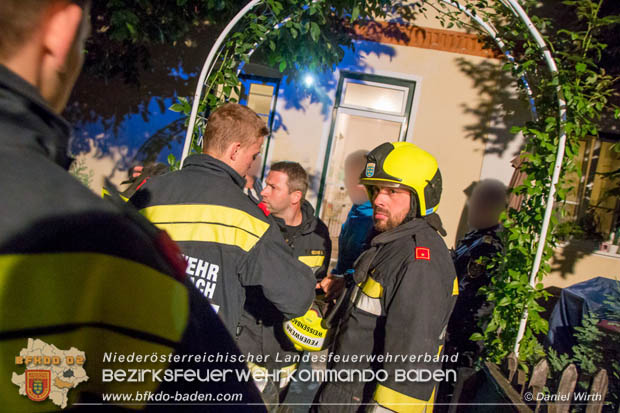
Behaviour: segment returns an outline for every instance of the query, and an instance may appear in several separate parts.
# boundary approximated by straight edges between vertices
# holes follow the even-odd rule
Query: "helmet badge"
[[[373,176],[375,172],[375,168],[376,164],[374,163],[369,163],[366,165],[365,176],[369,178]]]

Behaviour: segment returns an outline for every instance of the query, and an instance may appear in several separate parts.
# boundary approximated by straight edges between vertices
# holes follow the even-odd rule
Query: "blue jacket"
[[[373,209],[369,200],[365,204],[353,205],[349,212],[346,220],[342,227],[338,242],[338,260],[336,266],[332,271],[333,274],[340,275],[352,272],[354,263],[361,253],[366,249],[371,237],[373,228]]]

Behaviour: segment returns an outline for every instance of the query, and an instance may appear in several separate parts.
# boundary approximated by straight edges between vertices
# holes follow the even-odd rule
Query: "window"
[[[567,178],[573,187],[567,194],[567,199],[563,206],[564,214],[562,221],[567,222],[578,223],[577,230],[573,235],[578,238],[599,241],[610,241],[616,245],[620,244],[620,185],[620,177],[618,173],[620,166],[620,153],[614,151],[613,146],[617,139],[595,139],[591,138],[580,142],[578,157],[581,169],[581,176],[575,173]]]
[[[241,86],[241,94],[239,103],[248,107],[255,111],[265,122],[271,133],[273,128],[275,108],[280,79],[243,74],[240,76]],[[261,156],[262,164],[257,175],[260,179],[264,178],[267,157],[271,140],[271,134],[266,139]]]

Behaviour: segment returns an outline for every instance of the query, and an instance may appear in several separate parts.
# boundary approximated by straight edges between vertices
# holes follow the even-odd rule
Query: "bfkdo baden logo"
[[[48,398],[51,388],[51,370],[26,370],[25,375],[27,397],[34,401],[42,401]]]
[[[15,357],[15,364],[26,368],[23,374],[13,372],[11,382],[19,387],[19,394],[26,397],[35,402],[43,402],[49,398],[52,402],[63,409],[67,406],[69,390],[74,388],[89,379],[83,367],[86,360],[84,352],[72,347],[68,350],[62,350],[39,339],[28,339],[27,347],[22,349],[19,355]]]

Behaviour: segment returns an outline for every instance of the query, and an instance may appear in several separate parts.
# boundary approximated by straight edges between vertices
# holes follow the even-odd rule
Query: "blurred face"
[[[499,217],[503,209],[503,206],[499,206],[485,199],[485,197],[478,191],[474,190],[469,201],[468,210],[468,223],[472,229],[483,229],[493,227],[499,223]]]
[[[374,212],[373,214],[374,226],[377,231],[382,232],[390,230],[400,225],[408,214],[410,209],[411,195],[410,191],[405,189],[380,186],[372,186],[370,191],[372,196],[371,200]]]
[[[354,163],[350,163],[345,165],[345,177],[344,181],[347,192],[352,202],[357,205],[365,203],[368,199],[368,196],[365,187],[359,183],[360,175],[365,165],[355,165]]]
[[[237,144],[233,150],[232,161],[232,166],[239,175],[246,176],[252,165],[255,160],[260,154],[264,140],[264,137],[260,137],[251,144],[244,146]]]
[[[288,180],[288,176],[286,173],[278,171],[270,171],[265,181],[265,187],[261,193],[264,202],[271,213],[277,217],[282,217],[282,214],[297,203],[298,203],[301,197],[301,192],[297,191],[289,192]]]

